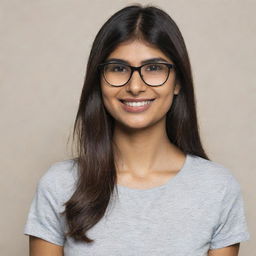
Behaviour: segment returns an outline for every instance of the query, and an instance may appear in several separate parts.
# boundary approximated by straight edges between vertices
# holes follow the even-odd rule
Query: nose
[[[126,90],[132,92],[134,94],[139,94],[137,93],[141,91],[145,91],[145,90],[147,86],[144,82],[140,76],[139,71],[135,69],[129,81],[126,85]]]

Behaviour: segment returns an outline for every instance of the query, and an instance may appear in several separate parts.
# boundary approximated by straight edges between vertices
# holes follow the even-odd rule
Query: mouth
[[[135,102],[133,103],[138,103],[146,101],[153,101],[156,99],[149,99],[141,101],[124,101],[126,100],[119,99],[119,101],[125,104],[127,102],[131,102],[129,103]]]
[[[119,100],[122,104],[122,108],[127,112],[136,113],[143,112],[150,108],[150,107],[155,99],[149,99],[141,101],[127,101],[119,99]]]

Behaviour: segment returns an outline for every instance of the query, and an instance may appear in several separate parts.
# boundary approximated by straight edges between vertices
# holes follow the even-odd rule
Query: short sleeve
[[[56,189],[55,181],[56,179],[53,174],[54,172],[50,169],[42,176],[37,185],[36,192],[32,201],[25,226],[24,231],[24,235],[30,235],[35,236],[55,244],[62,246],[64,243],[64,233],[63,222],[60,215],[60,210],[58,196]]]
[[[211,242],[210,249],[214,249],[221,248],[245,241],[250,239],[250,235],[248,231],[248,228],[245,215],[244,207],[244,203],[241,191],[240,185],[234,177],[235,176],[231,176],[226,185],[225,193],[223,199],[221,203],[221,209],[219,217],[219,222],[216,226],[212,236]]]

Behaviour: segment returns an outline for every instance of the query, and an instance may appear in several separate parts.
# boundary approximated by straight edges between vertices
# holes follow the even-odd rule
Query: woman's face
[[[107,110],[115,120],[117,124],[135,129],[144,128],[152,125],[164,120],[167,112],[170,108],[172,104],[174,94],[179,94],[180,87],[177,83],[175,87],[175,73],[171,68],[168,80],[163,85],[156,87],[152,87],[144,83],[138,72],[134,72],[129,82],[123,86],[119,87],[114,87],[110,85],[104,80],[103,75],[101,78],[101,86],[103,102]],[[109,55],[106,61],[107,62],[113,59],[119,59],[126,62],[132,66],[140,66],[144,62],[150,59],[162,58],[161,62],[174,63],[164,53],[157,48],[138,40],[131,41],[122,43]],[[128,106],[119,100],[128,98],[137,100],[144,99],[155,99],[148,104],[143,106]]]

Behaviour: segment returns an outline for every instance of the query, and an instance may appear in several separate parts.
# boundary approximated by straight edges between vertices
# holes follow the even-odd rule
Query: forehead
[[[131,41],[127,41],[120,44],[116,47],[112,53],[108,56],[107,60],[112,58],[116,58],[124,60],[129,63],[141,63],[141,61],[154,58],[162,58],[169,62],[172,62],[160,49],[153,45],[141,40],[135,40]]]

